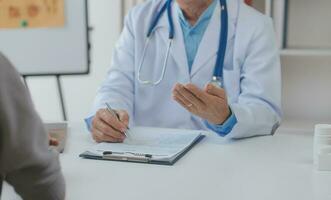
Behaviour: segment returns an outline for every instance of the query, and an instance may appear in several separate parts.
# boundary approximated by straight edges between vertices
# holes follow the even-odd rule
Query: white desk
[[[299,131],[281,130],[274,136],[261,137],[231,142],[226,142],[221,138],[213,136],[208,137],[194,148],[173,166],[164,166],[106,161],[87,160],[78,158],[79,154],[93,143],[82,125],[73,125],[71,129],[66,151],[61,157],[62,165],[67,184],[67,200],[103,200],[107,199],[124,200],[169,200],[173,199],[184,200],[312,200],[331,200],[331,172],[314,172],[312,162],[312,148],[313,140],[312,133]],[[15,199],[7,185],[4,190],[3,200],[10,200]]]

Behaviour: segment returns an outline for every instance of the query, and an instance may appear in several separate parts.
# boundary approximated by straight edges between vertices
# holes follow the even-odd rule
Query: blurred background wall
[[[81,121],[87,115],[92,103],[97,89],[103,79],[104,79],[110,64],[112,52],[115,43],[119,36],[121,28],[122,4],[122,0],[89,0],[89,19],[90,25],[93,29],[90,35],[90,39],[92,44],[91,59],[91,72],[89,75],[77,76],[63,76],[62,81],[64,91],[65,105],[67,109],[68,119],[71,121]],[[45,121],[55,121],[62,120],[61,110],[56,85],[56,79],[51,77],[32,77],[27,80],[34,101],[37,109]]]

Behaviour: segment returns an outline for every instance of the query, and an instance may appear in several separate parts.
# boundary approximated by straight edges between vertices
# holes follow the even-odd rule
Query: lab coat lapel
[[[174,25],[175,33],[170,52],[171,56],[174,60],[176,62],[177,66],[167,66],[170,67],[178,67],[182,75],[185,75],[185,78],[189,79],[189,71],[186,53],[183,35],[176,7],[174,2],[172,5],[172,14]],[[164,41],[166,46],[167,44],[168,46],[169,30],[169,26],[168,22],[167,13],[164,13],[156,27],[157,38],[159,35]]]
[[[185,45],[182,28],[181,27],[176,7],[173,2],[172,11],[173,15],[175,32],[175,36],[173,42],[173,47],[171,52],[172,54],[172,56],[176,62],[178,66],[181,70],[188,78],[189,76],[189,70],[186,51]]]
[[[216,56],[218,49],[219,45],[220,33],[222,27],[220,27],[221,11],[220,5],[219,1],[215,9],[214,13],[206,30],[199,46],[199,48],[192,67],[191,74],[191,78],[201,69],[206,66],[207,62],[211,59],[215,60],[213,64],[213,69],[214,71],[214,66],[216,62]],[[228,46],[235,33],[235,25],[237,13],[237,8],[238,6],[235,0],[227,0],[229,20],[228,27]]]

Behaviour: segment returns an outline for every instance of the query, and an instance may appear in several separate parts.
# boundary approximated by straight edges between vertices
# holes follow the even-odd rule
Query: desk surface
[[[67,185],[67,200],[89,200],[93,199],[100,200],[110,199],[123,200],[131,200],[136,199],[153,200],[157,199],[164,200],[176,199],[183,200],[224,199],[229,200],[293,200],[297,199],[304,200],[331,200],[331,172],[317,172],[313,170],[312,152],[313,138],[311,131],[296,131],[288,129],[282,129],[274,136],[261,137],[229,142],[211,134],[173,166],[164,166],[130,163],[121,162],[89,160],[78,158],[78,155],[93,144],[92,140],[82,125],[72,125],[65,153],[61,155],[61,162]],[[3,199],[15,199],[10,188],[5,185]]]

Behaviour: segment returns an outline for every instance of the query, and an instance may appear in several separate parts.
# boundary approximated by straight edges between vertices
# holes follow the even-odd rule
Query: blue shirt
[[[195,24],[193,27],[186,19],[181,9],[176,2],[176,7],[179,17],[179,21],[182,29],[185,46],[185,47],[189,69],[191,71],[192,66],[198,50],[200,43],[207,28],[209,24],[211,18],[214,12],[215,8],[217,4],[217,0],[214,0],[212,4],[206,9]]]
[[[191,71],[192,66],[198,50],[200,43],[212,17],[215,9],[217,5],[217,0],[214,0],[212,4],[208,7],[193,26],[187,21],[182,11],[176,2],[176,5],[179,17],[179,19],[183,34],[188,65],[189,67],[189,71]],[[233,128],[237,122],[237,120],[232,110],[230,117],[221,125],[217,125],[211,124],[205,121],[206,126],[210,129],[216,132],[221,136],[225,136],[230,133]]]
[[[190,72],[201,41],[206,30],[208,26],[217,4],[217,0],[214,0],[212,4],[206,9],[194,26],[191,26],[189,22],[186,19],[182,11],[176,2],[177,9],[180,23],[182,30],[184,38],[185,47],[187,58],[189,68]],[[232,111],[230,117],[221,125],[210,124],[206,120],[204,121],[207,127],[222,136],[225,136],[230,133],[233,128],[237,122],[237,119]],[[91,128],[91,124],[93,117],[92,117],[85,119],[85,121],[90,131]]]

